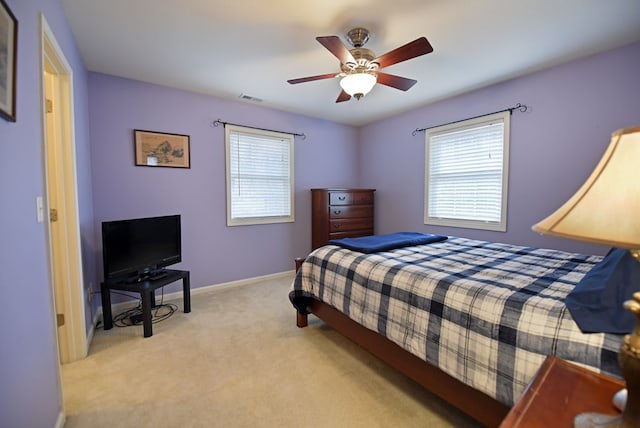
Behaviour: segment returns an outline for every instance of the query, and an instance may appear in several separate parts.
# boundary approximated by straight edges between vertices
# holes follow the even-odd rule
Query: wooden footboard
[[[308,310],[337,331],[350,339],[392,367],[401,372],[419,384],[475,419],[487,427],[498,427],[509,411],[508,407],[485,394],[466,385],[437,368],[429,364],[403,349],[386,338],[362,326],[330,306],[314,299]],[[297,327],[307,327],[307,315],[297,314]]]

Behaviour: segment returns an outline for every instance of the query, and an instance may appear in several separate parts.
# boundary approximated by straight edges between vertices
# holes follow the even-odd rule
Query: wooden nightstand
[[[619,413],[612,403],[612,398],[615,393],[624,387],[624,381],[593,372],[576,365],[549,355],[532,381],[518,401],[501,424],[500,428],[514,427],[525,428],[573,427],[573,418],[578,414],[584,412],[595,412],[615,415]]]

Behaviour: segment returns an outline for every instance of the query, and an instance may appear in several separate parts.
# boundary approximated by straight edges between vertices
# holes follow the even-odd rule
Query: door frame
[[[44,15],[40,13],[41,33],[41,62],[40,73],[42,116],[42,135],[44,160],[45,200],[45,225],[48,243],[49,276],[52,293],[52,321],[56,335],[59,352],[59,360],[62,364],[85,358],[88,353],[88,343],[86,329],[81,245],[77,197],[77,183],[73,94],[73,71],[48,24]],[[60,181],[58,189],[59,210],[64,210],[64,215],[60,216],[60,233],[56,234],[62,242],[54,242],[49,221],[50,191],[55,191],[49,182],[48,172],[51,167],[50,162],[56,162],[60,173]],[[61,155],[58,160],[49,159],[47,147],[53,142],[47,130],[46,85],[50,85],[56,99],[54,127],[55,138],[60,146],[58,151]],[[57,327],[56,308],[62,309],[65,320],[62,333]],[[64,248],[63,257],[54,257],[54,248]],[[53,76],[50,83],[46,83],[45,72]],[[65,281],[53,281],[56,276],[63,277]]]

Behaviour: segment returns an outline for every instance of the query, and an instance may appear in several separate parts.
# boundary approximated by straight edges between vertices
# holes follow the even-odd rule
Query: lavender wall
[[[572,251],[602,254],[607,248],[554,238],[543,237],[531,231],[531,226],[554,211],[576,191],[592,171],[610,141],[611,133],[620,128],[640,125],[640,81],[637,74],[640,69],[640,43],[629,46],[529,75],[436,103],[362,128],[360,136],[361,185],[377,188],[376,225],[379,234],[402,230],[413,230]],[[529,108],[526,113],[514,112],[511,118],[510,163],[508,213],[508,229],[506,233],[423,225],[424,177],[424,132],[412,137],[413,129],[433,126],[511,107],[518,103],[526,104]]]
[[[0,173],[0,194],[3,200],[0,215],[1,254],[0,259],[0,283],[2,288],[3,308],[0,312],[0,326],[3,344],[0,351],[0,425],[10,427],[53,427],[62,409],[62,398],[59,393],[58,364],[48,265],[46,230],[44,224],[36,222],[36,197],[45,195],[41,114],[40,67],[40,12],[44,15],[74,72],[75,133],[77,148],[80,217],[83,234],[83,254],[91,254],[93,235],[91,183],[89,164],[87,105],[87,75],[61,7],[59,0],[6,0],[18,21],[17,84],[17,123],[11,123],[0,118],[0,149],[4,155]],[[93,256],[85,268],[86,278],[95,278]]]
[[[576,190],[602,155],[613,129],[637,125],[640,107],[632,102],[640,96],[640,87],[634,72],[640,69],[640,43],[447,100],[359,129],[260,107],[98,74],[86,74],[59,0],[6,0],[19,22],[17,124],[0,120],[0,147],[6,158],[0,171],[0,193],[4,201],[0,216],[1,239],[0,276],[4,307],[0,314],[3,344],[0,351],[0,425],[27,427],[53,426],[62,408],[59,385],[47,251],[46,228],[35,221],[35,198],[45,194],[41,119],[40,115],[39,14],[43,12],[74,71],[75,136],[85,290],[100,277],[99,223],[104,220],[179,212],[184,216],[184,261],[180,266],[193,272],[193,287],[214,284],[292,269],[292,258],[306,253],[310,246],[310,187],[361,186],[377,188],[377,231],[412,230],[432,231],[484,239],[589,252],[603,251],[567,241],[538,237],[529,226],[552,211]],[[530,111],[513,115],[508,233],[478,232],[464,229],[428,228],[422,224],[424,136],[411,137],[413,128],[433,125],[500,109],[520,102],[529,105]],[[224,172],[224,130],[208,126],[216,118],[238,123],[306,133],[308,139],[296,141],[295,156],[296,222],[291,224],[236,227],[225,227]],[[133,128],[190,134],[192,169],[145,168],[133,166]]]
[[[270,109],[238,101],[230,101],[155,85],[90,72],[90,110],[94,204],[96,234],[102,221],[177,213],[182,215],[183,262],[175,267],[190,270],[193,288],[285,271],[293,269],[293,258],[307,254],[310,249],[310,187],[357,185],[357,129],[320,120]],[[211,122],[218,118],[228,122],[306,134],[306,139],[295,138],[295,223],[226,227],[224,127],[211,127]],[[191,169],[181,169],[134,166],[133,149],[133,129],[140,129],[190,135]],[[96,247],[96,258],[101,261],[101,250]]]

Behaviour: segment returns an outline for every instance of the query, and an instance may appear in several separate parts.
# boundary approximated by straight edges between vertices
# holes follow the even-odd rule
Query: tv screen
[[[104,276],[105,280],[123,277],[138,277],[152,273],[164,267],[181,262],[181,230],[180,215],[163,216],[102,222],[102,241]]]

